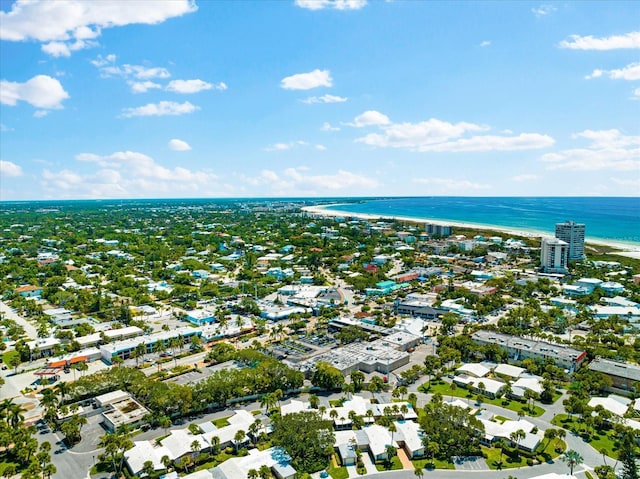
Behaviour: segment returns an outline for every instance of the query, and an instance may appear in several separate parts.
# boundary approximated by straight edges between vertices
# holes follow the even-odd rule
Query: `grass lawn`
[[[431,464],[434,464],[436,469],[456,469],[452,462],[436,459],[433,461],[430,459],[417,459],[412,461],[414,468],[422,468],[423,470],[427,470],[431,469]]]
[[[10,360],[13,356],[19,356],[19,354],[17,351],[13,350],[9,351],[8,351],[2,354],[2,360],[4,364],[8,364]]]
[[[469,403],[470,407],[479,407],[476,401],[477,394],[471,394],[466,389],[458,387],[454,390],[451,389],[449,383],[442,381],[432,381],[430,389],[427,388],[428,383],[421,385],[419,391],[426,393],[440,393],[444,398],[451,397],[456,397],[464,399],[469,399]],[[500,398],[496,399],[491,399],[485,397],[482,402],[511,410],[515,412],[522,411],[527,415],[536,417],[541,416],[544,412],[544,408],[534,405],[533,413],[528,410],[528,405],[515,400],[508,400]]]
[[[584,423],[579,422],[577,417],[570,418],[567,414],[559,414],[553,418],[552,423],[557,426],[570,430],[581,436],[583,440],[591,445],[596,451],[607,450],[607,456],[618,459],[618,449],[617,440],[613,429],[605,430],[593,430],[587,435],[587,428]],[[636,449],[640,455],[640,448],[636,448]]]
[[[349,474],[346,467],[335,467],[332,463],[326,470],[333,479],[347,479],[349,476]]]
[[[391,466],[388,470],[386,463],[381,461],[376,462],[375,466],[378,471],[397,470],[403,469],[402,465],[398,457],[394,455],[391,462]]]
[[[547,440],[543,440],[536,450],[536,455],[535,459],[541,463],[548,462],[558,457],[566,448],[566,443],[555,438],[550,444]],[[526,466],[528,457],[523,454],[515,456],[513,454],[509,455],[506,451],[502,456],[502,465],[501,469],[506,469]],[[486,462],[489,467],[494,470],[499,469],[498,465],[501,454],[500,448],[496,447],[487,448],[489,447],[482,446],[482,450],[487,456]],[[556,447],[560,450],[556,453]]]
[[[218,428],[221,428],[229,425],[230,424],[228,420],[230,416],[226,417],[220,418],[210,421]]]

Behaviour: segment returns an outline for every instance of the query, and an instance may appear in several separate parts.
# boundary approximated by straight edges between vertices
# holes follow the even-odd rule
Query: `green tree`
[[[336,368],[327,362],[321,361],[315,364],[315,369],[311,378],[311,382],[314,386],[329,390],[341,388],[344,383],[344,378],[341,372]]]
[[[317,471],[327,466],[331,456],[335,439],[331,421],[323,420],[318,412],[312,411],[304,411],[299,413],[290,414],[284,417],[276,416],[273,421],[272,443],[285,449],[290,455],[292,459],[292,465],[300,472],[305,472],[309,473]]]
[[[569,466],[570,470],[570,475],[573,475],[573,471],[575,467],[583,463],[583,459],[581,455],[577,451],[573,450],[568,450],[561,456],[561,460]]]
[[[619,459],[622,464],[622,470],[621,479],[640,479],[640,472],[634,439],[634,433],[631,431],[627,431],[623,436],[618,454]]]

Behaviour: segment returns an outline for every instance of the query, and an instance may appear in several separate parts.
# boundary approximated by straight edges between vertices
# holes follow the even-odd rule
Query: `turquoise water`
[[[572,220],[586,225],[586,236],[595,239],[604,239],[640,245],[640,197],[407,197],[369,200],[327,207],[332,210],[383,216],[396,216],[444,221],[462,222],[483,225],[554,234],[556,223]]]

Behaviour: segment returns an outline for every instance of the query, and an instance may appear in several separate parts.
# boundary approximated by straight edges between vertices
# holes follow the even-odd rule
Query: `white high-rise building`
[[[564,223],[557,223],[555,226],[555,237],[567,243],[569,251],[568,256],[568,260],[579,260],[584,259],[585,224],[576,223],[573,221],[567,221]]]
[[[556,238],[543,238],[541,246],[541,266],[544,272],[553,273],[567,273],[568,257],[568,243]]]

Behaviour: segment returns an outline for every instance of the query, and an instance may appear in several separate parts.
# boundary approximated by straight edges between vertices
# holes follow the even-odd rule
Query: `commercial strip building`
[[[373,342],[365,343],[354,343],[332,350],[296,364],[289,363],[291,367],[298,369],[307,375],[311,375],[317,362],[326,362],[337,368],[345,376],[355,369],[367,373],[378,372],[386,375],[390,372],[409,363],[410,357],[409,353],[395,349],[386,339],[380,339]]]
[[[145,422],[145,418],[150,412],[137,401],[131,397],[129,393],[121,390],[117,390],[97,397],[94,399],[96,406],[107,409],[102,413],[103,419],[103,423],[108,431],[112,432],[123,426],[129,426],[134,428]]]
[[[587,355],[585,351],[580,351],[570,347],[534,339],[529,339],[500,333],[493,331],[481,330],[472,334],[471,338],[480,345],[495,344],[506,350],[510,359],[516,361],[521,361],[525,359],[543,360],[548,359],[552,359],[557,366],[567,369],[569,372],[573,372],[580,368]]]
[[[147,335],[114,342],[100,346],[102,359],[110,365],[115,357],[119,357],[124,360],[130,358],[132,353],[139,345],[143,345],[145,349],[145,353],[150,353],[157,350],[158,343],[162,342],[166,348],[170,339],[180,337],[184,338],[186,345],[192,336],[201,336],[202,332],[200,328],[184,327],[168,331],[163,331]]]

